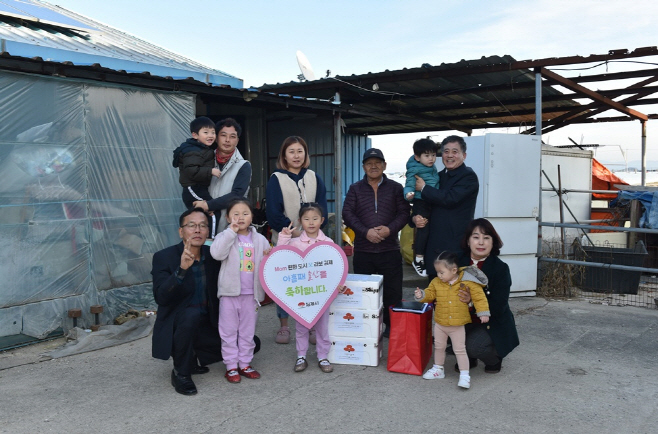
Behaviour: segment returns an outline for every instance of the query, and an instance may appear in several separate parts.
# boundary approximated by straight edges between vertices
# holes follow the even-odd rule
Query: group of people
[[[242,377],[258,380],[260,373],[251,366],[253,355],[260,350],[260,340],[255,334],[258,308],[266,296],[257,275],[260,263],[270,250],[269,241],[252,226],[254,211],[251,203],[246,198],[251,180],[252,167],[236,149],[243,129],[234,119],[228,118],[214,124],[208,117],[198,117],[190,123],[191,137],[174,150],[173,166],[179,169],[179,181],[182,187],[182,200],[188,209],[180,216],[179,227],[180,244],[159,251],[154,255],[152,273],[154,298],[159,307],[153,334],[153,356],[165,360],[172,356],[174,367],[171,374],[171,382],[177,392],[186,395],[198,393],[191,375],[209,372],[208,364],[223,360],[226,366],[225,378],[231,383],[239,383]],[[307,144],[301,137],[291,136],[283,142],[275,170],[267,185],[267,218],[272,231],[272,241],[278,245],[290,244],[302,250],[319,241],[333,241],[322,232],[327,216],[326,188],[321,178],[309,169],[310,161]],[[295,372],[304,371],[308,366],[306,354],[311,343],[317,345],[318,367],[324,373],[332,372],[333,368],[327,358],[330,347],[327,310],[311,331],[298,324],[296,328],[296,344],[298,356],[293,367]],[[288,313],[276,306],[281,327],[276,336],[277,343],[289,343]]]
[[[464,164],[467,148],[465,140],[458,136],[449,136],[433,149],[431,139],[422,139],[414,144],[414,154],[408,162],[408,168],[416,167],[408,173],[405,198],[414,202],[411,222],[416,228],[414,267],[421,275],[426,274],[431,284],[424,292],[418,288],[415,294],[417,301],[436,301],[434,334],[435,344],[434,364],[422,377],[426,379],[439,379],[445,376],[444,364],[447,339],[451,341],[451,351],[458,357],[455,369],[460,375],[458,387],[470,388],[470,369],[476,367],[480,359],[485,365],[484,370],[488,373],[499,373],[503,360],[519,343],[514,317],[509,306],[511,279],[509,268],[499,257],[502,241],[491,223],[483,218],[474,219],[479,183],[476,173]],[[437,172],[434,166],[438,150],[445,168]]]
[[[188,209],[179,218],[180,243],[157,252],[153,258],[153,291],[158,310],[153,336],[153,356],[164,360],[173,357],[171,381],[176,391],[187,396],[198,392],[191,376],[208,372],[207,365],[223,360],[226,366],[225,378],[231,383],[238,383],[242,378],[257,379],[261,376],[252,366],[253,355],[260,350],[260,341],[255,332],[258,309],[265,296],[257,275],[259,264],[270,251],[270,243],[251,226],[254,210],[247,198],[252,170],[237,148],[242,129],[234,119],[228,118],[214,124],[209,118],[200,117],[190,123],[191,137],[174,151],[173,166],[178,168],[183,201]],[[385,176],[386,163],[383,153],[374,147],[364,153],[362,162],[365,176],[350,187],[345,198],[342,215],[344,221],[355,233],[353,267],[354,274],[383,274],[383,285],[385,336],[390,333],[389,307],[402,300],[402,260],[397,233],[407,224],[417,227],[417,240],[426,239],[426,245],[416,242],[415,268],[424,272],[432,283],[428,289],[417,293],[419,299],[435,298],[440,304],[438,287],[457,288],[459,302],[467,310],[472,298],[482,324],[469,325],[464,339],[449,333],[462,375],[482,359],[487,372],[499,372],[502,360],[519,342],[508,302],[511,280],[507,266],[497,258],[502,242],[489,222],[483,219],[473,220],[478,183],[476,174],[464,164],[466,146],[462,138],[450,135],[439,148],[431,140],[414,147],[415,161],[429,169],[434,166],[437,151],[441,152],[445,169],[435,174],[430,170],[409,171],[413,192]],[[272,230],[272,242],[277,245],[292,245],[304,251],[317,241],[333,241],[320,230],[327,222],[326,187],[321,177],[309,169],[310,159],[307,143],[300,137],[292,136],[284,140],[277,161],[277,170],[270,176],[266,190],[266,218]],[[319,369],[326,374],[334,369],[329,362],[328,310],[310,330],[297,323],[295,373],[308,368],[307,353],[310,344],[316,344]],[[280,327],[275,336],[276,343],[287,344],[290,340],[289,315],[277,305]],[[434,366],[423,378],[441,378],[445,347],[437,340]],[[487,295],[454,283],[468,280],[464,276],[478,275]],[[465,252],[461,256],[438,254],[445,252]],[[472,270],[467,273],[460,267],[469,265]],[[436,274],[444,284],[436,286]],[[480,309],[488,301],[488,312]],[[435,314],[438,326],[444,325]],[[446,330],[436,329],[437,336]]]

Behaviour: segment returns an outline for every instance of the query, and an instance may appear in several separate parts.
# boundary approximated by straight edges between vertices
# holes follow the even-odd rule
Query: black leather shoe
[[[204,374],[209,372],[209,368],[207,366],[203,366],[197,365],[193,368],[192,373],[193,375],[197,375]]]
[[[491,365],[485,365],[484,371],[487,373],[499,373],[502,367],[502,359],[499,358],[499,362],[497,364]]]
[[[473,369],[473,368],[477,367],[478,363],[478,359],[474,358],[469,358],[469,369]],[[455,371],[455,372],[459,373],[460,371],[458,364],[457,362],[454,367]]]
[[[172,370],[171,377],[171,382],[177,392],[184,395],[193,395],[197,394],[197,390],[195,385],[190,376],[184,376],[176,374],[174,370]]]

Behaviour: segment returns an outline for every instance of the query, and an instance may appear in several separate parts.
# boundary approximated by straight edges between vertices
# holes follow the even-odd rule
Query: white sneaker
[[[445,378],[444,368],[441,366],[437,366],[435,365],[427,371],[422,377],[425,379],[429,380],[434,379],[441,379]]]
[[[459,381],[457,386],[465,389],[469,389],[470,387],[470,376],[468,376],[460,375]]]
[[[424,259],[418,260],[414,259],[412,263],[412,266],[419,276],[423,277],[427,277],[427,275],[425,267]]]

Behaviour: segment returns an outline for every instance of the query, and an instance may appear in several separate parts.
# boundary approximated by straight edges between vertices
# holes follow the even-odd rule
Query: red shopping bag
[[[389,309],[390,317],[390,333],[388,351],[387,371],[416,375],[422,375],[432,353],[432,307],[428,306],[424,313],[394,311],[392,305]]]

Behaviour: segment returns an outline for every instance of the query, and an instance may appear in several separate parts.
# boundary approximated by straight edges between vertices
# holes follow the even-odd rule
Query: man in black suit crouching
[[[171,382],[177,392],[187,396],[198,393],[191,375],[207,373],[209,369],[206,365],[222,360],[220,337],[218,331],[218,306],[217,287],[220,264],[211,257],[209,247],[204,245],[209,233],[209,217],[200,207],[183,212],[179,220],[179,234],[182,241],[178,244],[159,251],[154,254],[152,265],[153,287],[154,298],[159,307],[153,332],[152,349],[152,357],[167,360],[172,356],[174,368],[171,374]],[[260,340],[254,336],[256,344],[255,353],[260,349]]]

